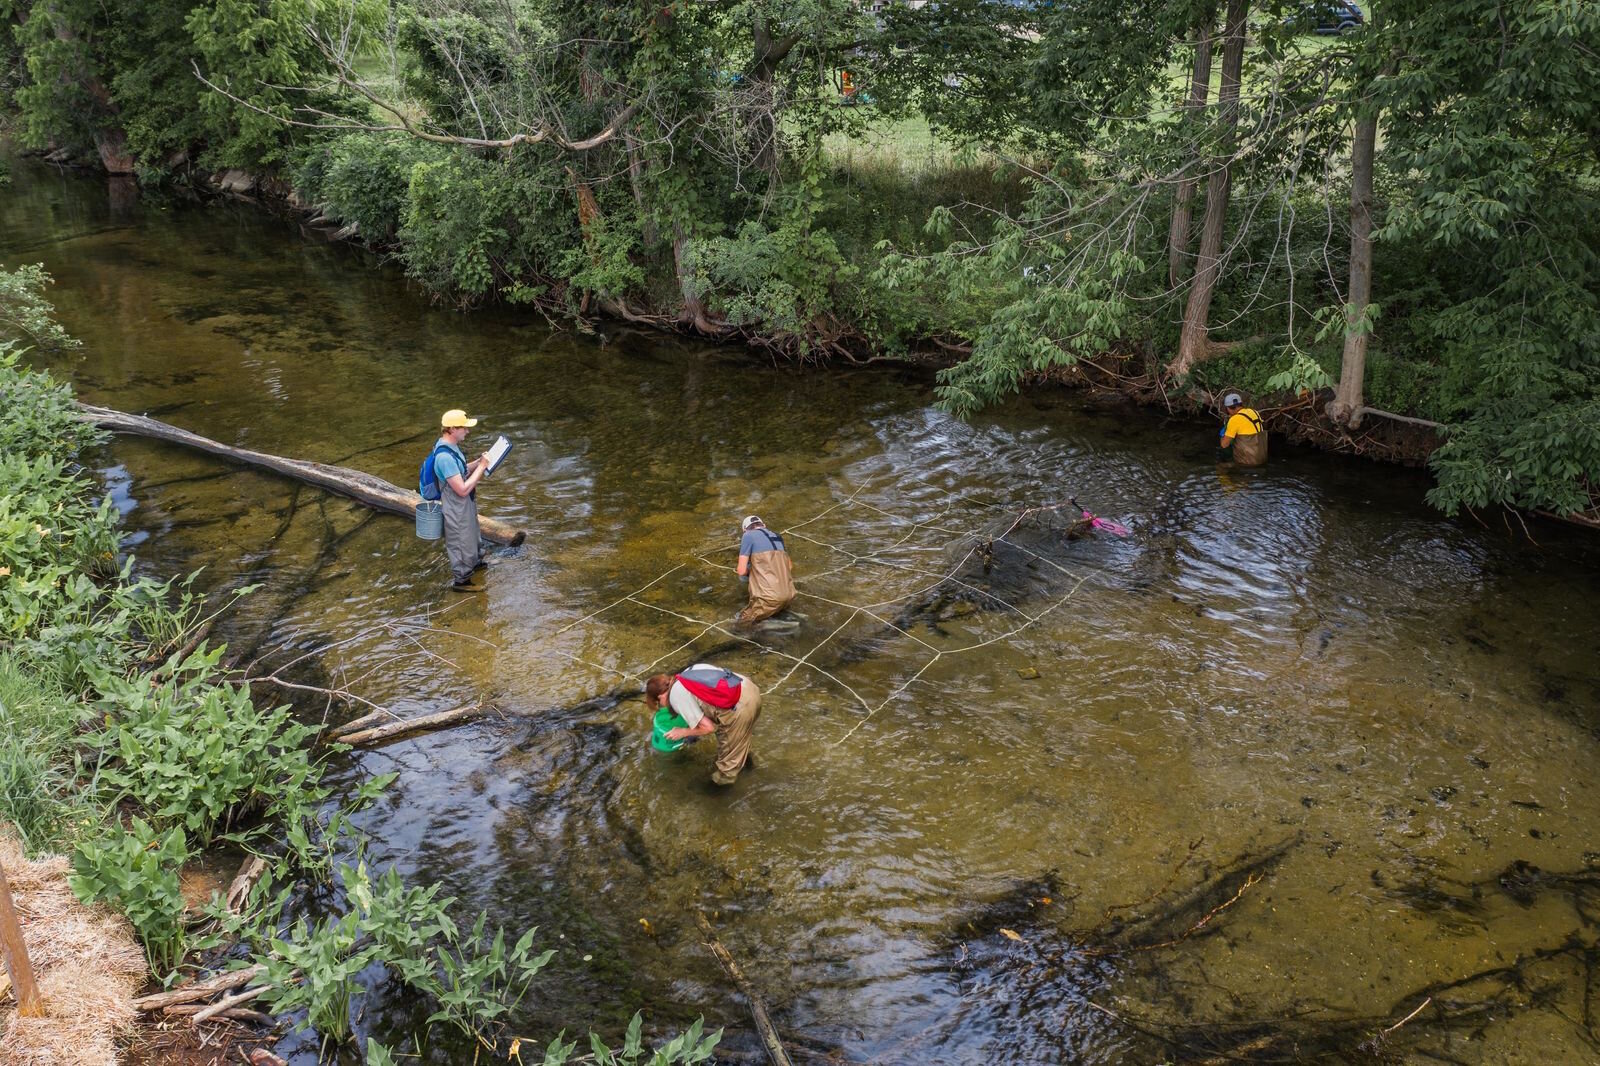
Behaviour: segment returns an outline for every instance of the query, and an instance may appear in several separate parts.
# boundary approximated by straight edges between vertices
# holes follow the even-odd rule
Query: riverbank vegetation
[[[70,855],[70,890],[85,904],[107,904],[131,924],[155,986],[184,986],[205,970],[237,970],[239,979],[209,991],[255,985],[217,1007],[250,1019],[251,1002],[302,1028],[313,1027],[329,1053],[355,1045],[359,1001],[374,970],[402,985],[430,1010],[418,1040],[429,1043],[428,1029],[454,1030],[486,1060],[513,1054],[506,1019],[554,953],[535,949],[532,929],[511,941],[482,916],[465,916],[437,885],[408,886],[394,870],[373,871],[356,859],[362,841],[351,817],[388,787],[392,774],[364,780],[335,802],[324,772],[348,747],[326,742],[288,706],[265,702],[208,636],[213,616],[187,579],[161,582],[135,575],[135,560],[121,550],[120,512],[84,462],[102,436],[82,418],[67,387],[22,365],[23,343],[73,344],[53,321],[43,290],[49,277],[32,268],[0,274],[0,474],[8,487],[0,502],[0,836],[19,840],[18,853]],[[110,1004],[85,993],[47,997],[45,1019],[12,1018],[16,1050],[31,1062],[79,1062],[84,1048],[65,1039],[71,1011],[104,1014],[106,1027],[142,1009],[199,1008],[167,994],[128,1002],[135,981],[117,973]],[[651,1053],[659,1063],[706,1061],[719,1038],[695,1023]],[[185,891],[197,863],[240,862],[251,872],[221,896]],[[294,911],[304,889],[327,900],[315,921]],[[630,1062],[645,1052],[637,1020],[616,1060]],[[544,1061],[566,1062],[576,1044],[556,1036]],[[387,1048],[368,1042],[367,1062],[391,1062]],[[44,934],[24,922],[24,942]]]
[[[576,321],[597,313],[756,342],[798,358],[852,360],[933,350],[946,360],[939,402],[966,415],[1033,380],[1088,378],[1146,398],[1196,407],[1223,386],[1246,389],[1268,413],[1349,451],[1375,450],[1374,423],[1421,428],[1438,482],[1430,499],[1445,512],[1498,505],[1594,517],[1600,470],[1599,242],[1600,13],[1591,5],[1539,0],[1510,9],[1486,0],[1380,0],[1342,37],[1317,37],[1302,5],[1274,0],[1040,3],[964,0],[872,13],[852,0],[758,0],[728,5],[417,0],[331,3],[163,0],[129,9],[74,0],[4,0],[5,105],[25,142],[156,182],[245,170],[222,184],[278,194],[395,257],[432,296],[463,306],[504,299]],[[926,127],[947,147],[930,166],[897,166],[858,146]]]

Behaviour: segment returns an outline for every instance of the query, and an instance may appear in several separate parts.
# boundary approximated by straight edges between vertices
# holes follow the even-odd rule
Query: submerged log
[[[401,488],[371,474],[343,467],[283,457],[229,446],[149,417],[79,403],[84,419],[114,432],[131,434],[183,445],[239,463],[260,468],[343,495],[375,509],[414,517],[419,498],[417,493]],[[480,516],[481,533],[486,539],[499,544],[519,546],[527,536],[525,531],[491,518]]]
[[[740,967],[720,941],[705,914],[697,910],[695,918],[706,944],[746,999],[765,1051],[772,1066],[791,1066],[791,1061],[762,1000],[749,983]]]

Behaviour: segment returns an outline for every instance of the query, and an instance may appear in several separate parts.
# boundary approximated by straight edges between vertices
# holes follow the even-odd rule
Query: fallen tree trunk
[[[403,489],[373,475],[347,468],[278,456],[229,446],[149,417],[86,404],[78,403],[84,419],[114,432],[131,434],[183,445],[239,463],[260,468],[346,496],[375,509],[413,517],[420,498],[417,493]],[[481,533],[487,539],[500,545],[521,545],[527,532],[491,518],[480,516]]]

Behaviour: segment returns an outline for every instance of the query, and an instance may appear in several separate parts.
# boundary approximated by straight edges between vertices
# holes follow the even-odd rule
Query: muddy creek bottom
[[[321,647],[316,674],[408,716],[486,700],[497,713],[470,726],[394,742],[338,764],[341,789],[388,770],[398,782],[361,820],[368,862],[426,880],[559,952],[510,1027],[543,1043],[559,1028],[618,1034],[637,1008],[661,1034],[705,1014],[734,1062],[760,1054],[741,1004],[695,927],[704,911],[765,1000],[798,1061],[986,1063],[1393,1060],[1502,1063],[1594,1061],[1600,810],[1596,788],[1600,577],[1587,541],[1546,529],[1536,545],[1423,509],[1420,476],[1283,450],[1261,471],[1216,469],[1208,429],[1039,395],[963,425],[933,410],[928,380],[912,372],[794,374],[724,351],[614,330],[579,337],[497,314],[459,316],[427,308],[399,277],[343,250],[316,246],[245,209],[156,209],[107,197],[103,188],[22,169],[0,204],[0,258],[44,262],[81,353],[42,359],[92,402],[151,414],[231,444],[353,466],[408,484],[447,406],[484,418],[468,452],[504,432],[518,447],[478,496],[483,511],[531,530],[523,548],[493,554],[481,595],[452,595],[441,548],[415,539],[408,522],[158,444],[120,439],[95,456],[147,572],[202,572],[208,590],[260,584],[228,617],[223,635],[265,668]],[[752,676],[765,692],[752,769],[726,790],[710,785],[711,739],[667,755],[651,750],[642,679],[704,657]],[[786,625],[736,630],[738,519],[753,511],[786,536],[801,594]],[[407,1048],[425,1012],[373,974],[362,997],[361,1033]],[[1131,533],[1071,537],[1070,495]],[[458,1062],[472,1050],[443,1041],[427,1057]],[[299,1061],[316,1057],[310,1034],[284,1045]]]

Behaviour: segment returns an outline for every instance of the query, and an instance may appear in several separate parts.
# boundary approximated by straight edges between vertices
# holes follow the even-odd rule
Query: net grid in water
[[[640,683],[664,664],[681,661],[713,633],[788,662],[788,668],[773,683],[763,686],[764,696],[779,692],[802,668],[816,673],[848,693],[862,714],[831,746],[841,745],[926,675],[939,662],[1009,642],[1070,602],[1095,572],[1090,566],[1075,569],[1052,557],[1045,548],[1099,532],[1126,537],[1127,528],[1089,513],[1073,498],[1056,503],[1020,508],[999,502],[982,509],[1001,513],[971,528],[950,528],[948,508],[927,520],[904,517],[859,499],[875,486],[866,485],[807,519],[777,531],[786,537],[843,557],[837,566],[798,575],[796,600],[807,600],[843,611],[845,617],[802,653],[791,652],[759,638],[760,628],[736,627],[733,619],[708,620],[644,599],[644,594],[694,565],[726,573],[734,568],[711,557],[712,548],[697,548],[684,560],[619,598],[549,633],[550,641],[632,603],[697,628],[691,637],[641,666],[623,671],[554,646],[555,653],[589,668]],[[914,671],[882,698],[873,700],[815,658],[861,619],[872,620],[925,652]],[[891,611],[948,588],[954,588],[993,609],[1017,617],[1017,624],[958,646],[942,648],[918,635]],[[991,573],[997,545],[1013,549],[1032,565],[1045,566],[1066,589],[1030,614],[1019,598],[1009,598],[962,575],[980,567],[983,575]],[[889,567],[929,579],[909,591],[862,604],[841,599],[805,588],[869,567]],[[857,508],[872,518],[906,527],[902,536],[882,549],[862,553],[808,532],[831,516]],[[905,549],[923,534],[944,538],[941,544],[911,548],[955,559],[939,569],[915,567],[885,557],[888,550]],[[1034,547],[1022,542],[1016,535],[1026,529],[1035,535]]]

